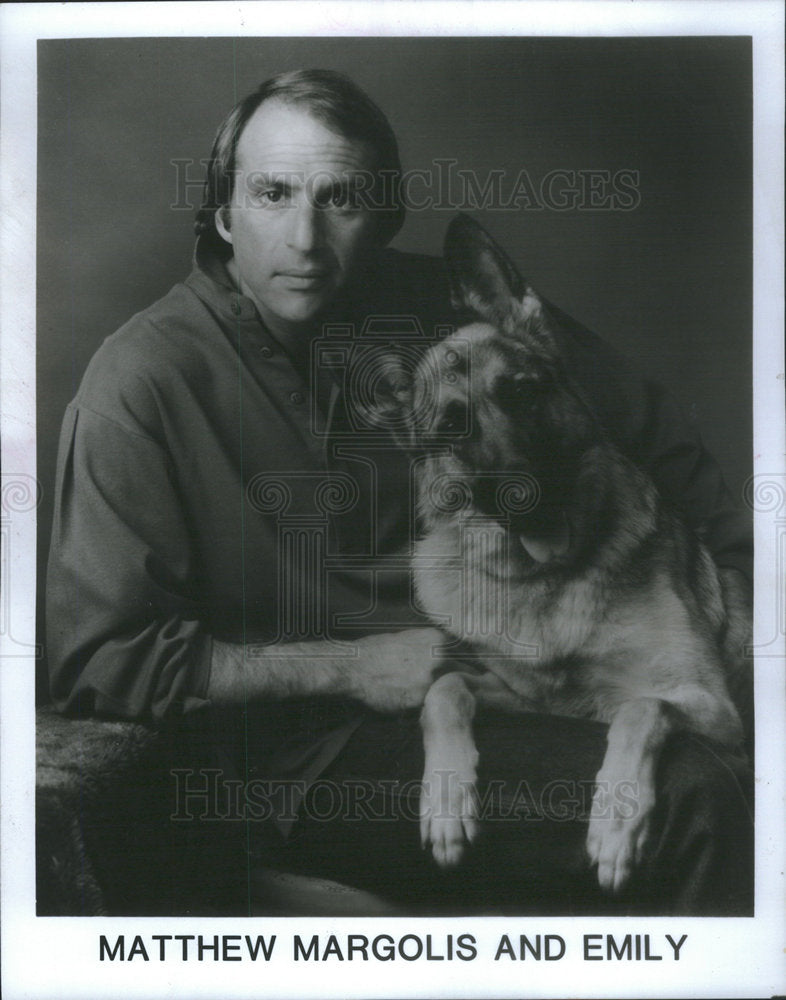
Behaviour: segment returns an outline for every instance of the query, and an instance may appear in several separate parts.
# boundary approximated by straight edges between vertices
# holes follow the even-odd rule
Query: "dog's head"
[[[452,335],[431,347],[413,373],[391,370],[391,415],[395,412],[412,445],[435,455],[435,471],[454,472],[473,483],[473,504],[492,514],[499,476],[522,475],[529,477],[541,502],[533,519],[545,518],[560,505],[574,479],[581,456],[597,438],[598,429],[591,414],[564,371],[555,325],[545,304],[491,237],[469,217],[459,214],[449,227],[444,248],[454,306],[467,321]]]

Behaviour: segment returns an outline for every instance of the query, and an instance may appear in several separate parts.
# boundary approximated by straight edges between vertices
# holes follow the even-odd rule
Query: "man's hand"
[[[393,712],[420,707],[434,678],[436,669],[444,662],[440,651],[445,635],[437,628],[415,628],[396,633],[388,633],[367,637],[358,641],[359,655],[354,661],[344,661],[345,695],[357,699],[378,712]]]
[[[277,700],[296,697],[321,696],[338,696],[352,698],[379,712],[394,712],[420,707],[437,671],[444,663],[441,650],[445,635],[437,628],[416,628],[365,637],[355,643],[357,655],[341,655],[334,645],[319,641],[256,647],[252,657],[242,645],[214,640],[208,698],[217,705],[240,705],[250,700]]]

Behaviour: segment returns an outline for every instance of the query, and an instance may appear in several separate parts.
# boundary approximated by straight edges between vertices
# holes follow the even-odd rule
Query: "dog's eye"
[[[534,402],[540,397],[543,384],[543,380],[539,374],[526,372],[518,372],[512,375],[506,375],[497,380],[495,387],[496,395],[502,403],[511,403]]]

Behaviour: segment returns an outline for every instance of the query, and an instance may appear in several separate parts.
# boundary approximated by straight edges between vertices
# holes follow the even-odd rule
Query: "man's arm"
[[[434,670],[442,663],[439,649],[443,636],[437,628],[416,628],[394,633],[386,633],[362,638],[354,643],[354,655],[337,655],[335,647],[319,641],[253,647],[213,640],[210,678],[207,690],[208,699],[217,706],[236,706],[252,700],[273,700],[309,696],[337,696],[354,699],[377,711],[392,712],[420,707],[433,678]]]
[[[211,639],[201,625],[191,548],[183,515],[164,452],[157,443],[137,431],[86,409],[70,406],[64,418],[59,449],[54,521],[47,577],[47,654],[52,698],[58,709],[81,714],[102,713],[131,719],[160,721],[203,707],[210,665]]]
[[[440,659],[438,649],[442,636],[438,629],[426,628],[365,637],[355,642],[353,654],[337,655],[334,647],[318,642],[265,646],[245,647],[213,639],[203,624],[195,566],[180,501],[168,469],[166,454],[155,442],[91,411],[71,407],[66,415],[61,441],[55,515],[47,588],[47,648],[53,700],[60,710],[103,713],[136,719],[164,720],[213,703],[227,706],[253,700],[326,695],[351,698],[379,711],[393,711],[420,706]]]

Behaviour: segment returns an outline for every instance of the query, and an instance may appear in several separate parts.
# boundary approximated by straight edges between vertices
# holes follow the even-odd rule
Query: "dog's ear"
[[[522,276],[512,261],[484,228],[467,215],[460,213],[450,222],[445,239],[444,255],[450,281],[452,304],[457,310],[468,313],[495,326],[506,335],[527,341],[542,352],[552,355],[556,355],[556,347],[550,329],[550,321],[546,308],[537,293]]]

